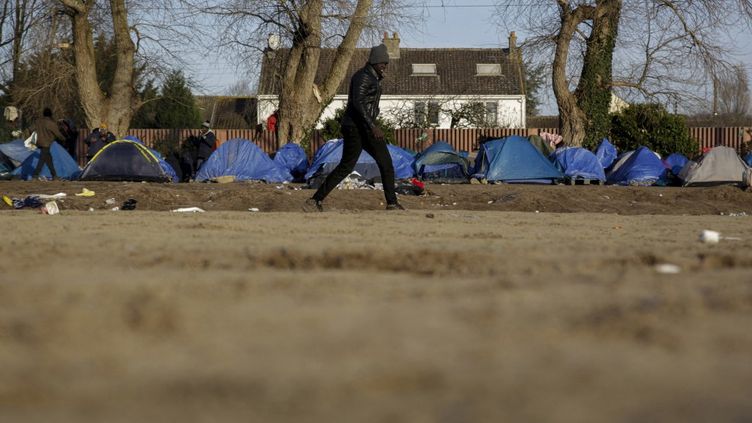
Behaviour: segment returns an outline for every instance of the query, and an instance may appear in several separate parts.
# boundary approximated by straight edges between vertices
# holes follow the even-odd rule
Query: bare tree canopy
[[[527,28],[533,36],[524,44],[529,54],[534,54],[537,60],[551,65],[552,83],[561,117],[561,129],[568,142],[579,145],[585,141],[591,143],[608,134],[608,105],[612,90],[617,89],[630,99],[671,103],[696,97],[701,84],[729,67],[729,49],[724,46],[720,33],[730,27],[748,28],[752,11],[752,0],[544,0],[513,0],[498,3],[496,18],[504,24]]]

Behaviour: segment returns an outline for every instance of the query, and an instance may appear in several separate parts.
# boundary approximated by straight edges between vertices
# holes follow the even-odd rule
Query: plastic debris
[[[116,199],[114,198],[110,198],[106,200],[105,199],[105,203],[108,205],[111,205],[116,203]]]
[[[16,209],[29,208],[37,208],[42,207],[44,203],[36,196],[27,196],[26,198],[22,199],[12,198],[13,207]]]
[[[122,210],[135,210],[136,208],[137,200],[132,198],[127,200],[126,200],[121,207]]]
[[[719,243],[721,236],[720,238],[720,233],[715,231],[709,230],[703,230],[700,234],[699,238],[701,242],[709,244],[715,244]]]
[[[13,200],[9,197],[7,195],[3,195],[3,197],[2,198],[4,203],[11,207],[13,207]]]
[[[248,211],[253,212],[258,212],[261,210],[257,208],[249,208]]]
[[[91,197],[95,196],[95,192],[90,190],[86,188],[83,188],[81,193],[76,193],[75,196],[84,197]]]
[[[202,213],[206,211],[198,207],[186,207],[184,208],[180,208],[172,210],[172,212],[183,213]]]
[[[67,194],[62,192],[60,193],[54,194],[48,195],[50,194],[33,194],[33,196],[37,197],[42,200],[54,200],[64,198],[68,195]]]
[[[681,272],[681,268],[679,266],[672,264],[666,263],[662,263],[664,264],[657,264],[655,267],[656,272],[663,274],[677,274]]]
[[[46,203],[45,204],[40,210],[45,214],[50,215],[55,215],[60,213],[59,207],[55,201],[51,201]]]

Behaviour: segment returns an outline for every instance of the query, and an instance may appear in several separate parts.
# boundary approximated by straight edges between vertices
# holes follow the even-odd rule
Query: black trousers
[[[337,166],[327,177],[312,198],[318,201],[323,201],[330,192],[346,177],[352,172],[363,149],[373,157],[380,171],[385,197],[387,204],[394,204],[398,201],[395,193],[394,168],[385,140],[376,140],[369,129],[359,127],[343,126],[342,130],[344,141],[342,157],[340,162]]]
[[[38,147],[40,151],[40,156],[36,167],[32,176],[37,177],[39,176],[45,164],[47,165],[53,178],[57,178],[57,177],[49,147]]]

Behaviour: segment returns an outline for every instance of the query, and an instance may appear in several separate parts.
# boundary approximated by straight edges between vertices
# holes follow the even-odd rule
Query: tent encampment
[[[58,178],[65,179],[75,179],[79,174],[81,170],[76,162],[62,146],[54,141],[50,147],[50,151],[55,169]],[[40,150],[36,149],[13,171],[13,176],[27,180],[31,179],[40,157]],[[40,174],[41,177],[52,178],[51,173],[47,166],[44,166]]]
[[[19,139],[4,143],[0,144],[0,152],[9,158],[13,163],[16,168],[27,159],[33,152],[33,150],[29,150],[24,144],[24,140]]]
[[[554,164],[565,176],[571,180],[588,180],[601,181],[605,182],[606,178],[603,166],[595,154],[586,149],[578,147],[566,147],[555,150],[550,157]]]
[[[274,161],[253,142],[245,139],[234,139],[225,142],[211,154],[198,171],[195,178],[196,181],[207,181],[224,176],[232,176],[237,181],[255,180],[269,183],[288,182],[293,180],[292,176],[288,170]]]
[[[331,173],[341,160],[343,148],[343,140],[339,139],[334,139],[328,141],[316,151],[310,167],[304,177],[310,186],[317,187],[322,183],[326,176]],[[414,176],[412,165],[414,160],[413,155],[397,146],[389,144],[386,144],[391,157],[396,179],[407,179]],[[359,157],[355,167],[354,171],[360,174],[363,179],[370,180],[380,177],[380,172],[373,157],[364,150]]]
[[[280,148],[274,155],[274,161],[288,170],[291,174],[294,181],[303,181],[308,168],[308,159],[304,150],[300,145],[293,143],[288,143]]]
[[[469,173],[467,159],[463,157],[460,153],[456,151],[446,141],[439,141],[425,149],[415,157],[414,165],[413,165],[415,173],[419,179],[438,182],[451,183],[464,183],[468,182]]]
[[[656,154],[646,147],[642,146],[636,150],[625,153],[618,157],[615,163],[607,174],[607,180],[608,184],[649,186],[654,184],[663,185],[667,184],[667,169],[663,162]]]
[[[610,143],[608,139],[603,139],[597,148],[595,154],[604,169],[607,169],[613,164],[617,157],[617,149]]]
[[[745,172],[749,171],[749,166],[742,160],[733,148],[722,146],[718,146],[713,148],[702,156],[697,162],[692,161],[688,161],[679,173],[679,178],[684,186],[706,186],[728,184],[743,185],[745,180]]]
[[[102,181],[168,182],[173,181],[174,169],[171,175],[163,169],[159,159],[152,150],[141,143],[129,140],[117,140],[106,145],[101,149],[97,153],[85,167],[79,179],[83,180]]]
[[[545,183],[549,184],[564,179],[564,175],[524,137],[512,136],[502,139],[489,141],[482,144],[476,159],[473,177],[480,179],[485,179],[490,182],[502,182]]]

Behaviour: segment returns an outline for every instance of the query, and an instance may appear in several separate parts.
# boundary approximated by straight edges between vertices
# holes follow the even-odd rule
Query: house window
[[[498,102],[485,102],[486,118],[486,125],[494,127],[498,125]]]
[[[414,105],[415,124],[420,127],[431,126],[439,126],[439,114],[440,108],[438,102],[431,101],[429,102],[416,102]]]
[[[501,76],[501,64],[482,64],[478,63],[480,64],[476,64],[476,76]]]
[[[436,76],[437,72],[436,64],[412,64],[412,76]]]

